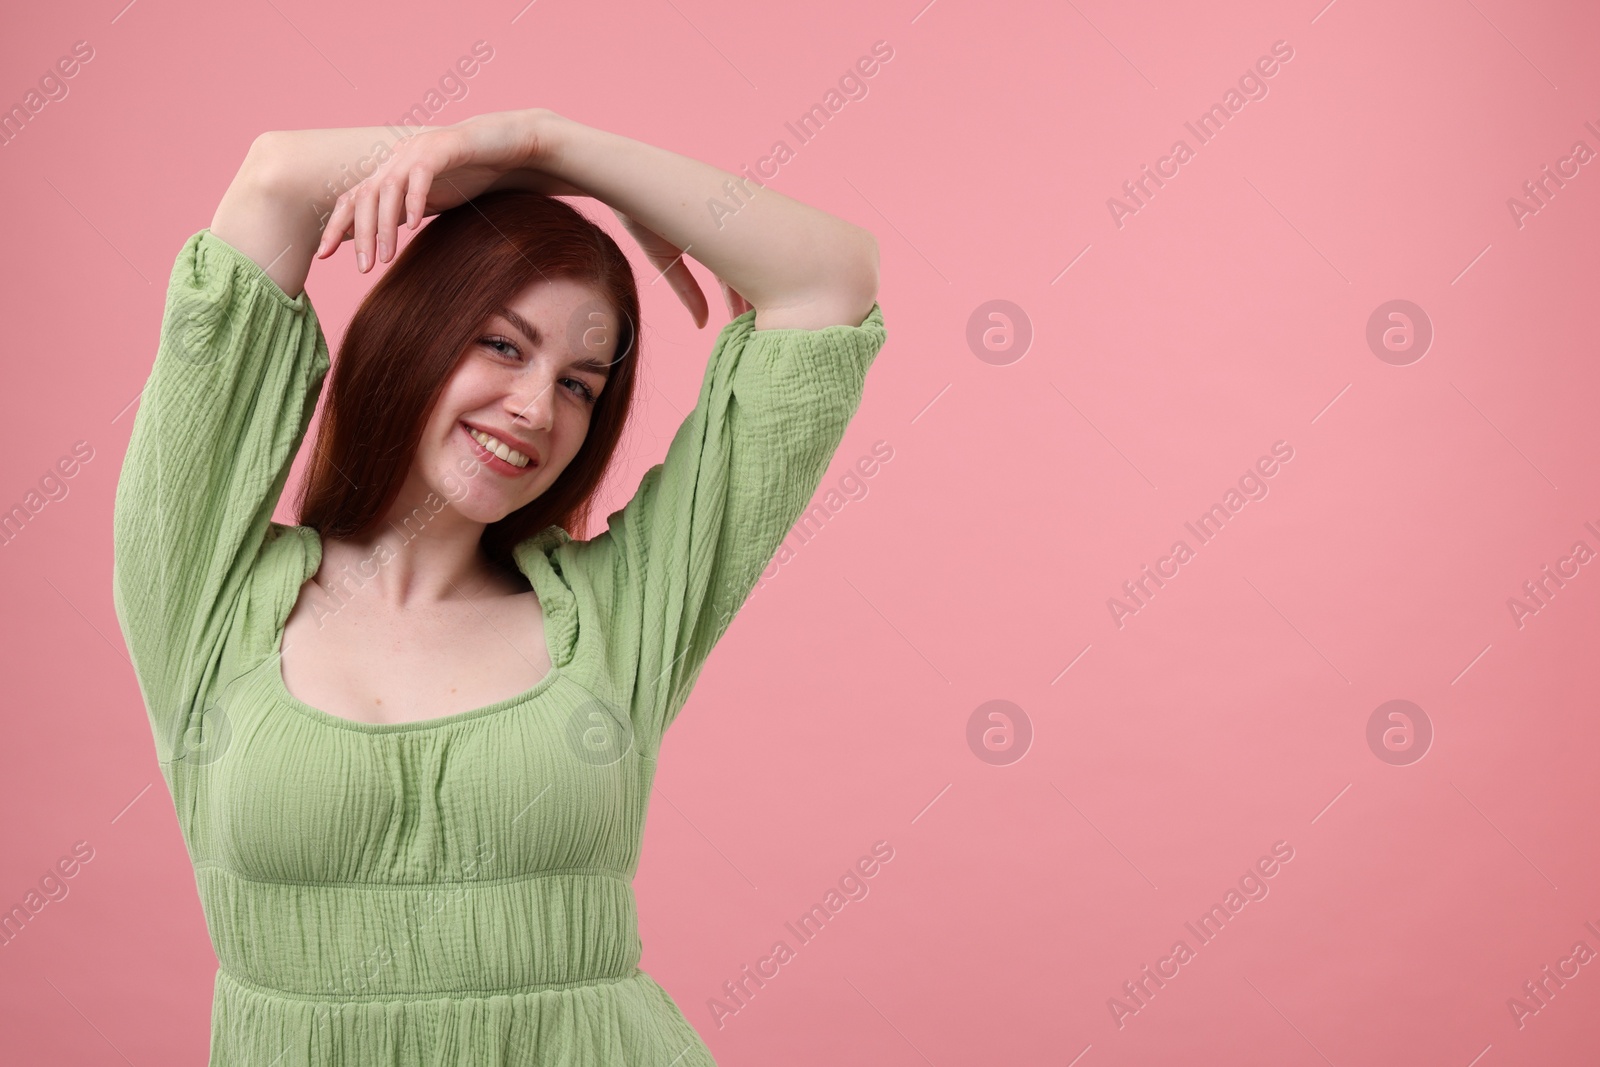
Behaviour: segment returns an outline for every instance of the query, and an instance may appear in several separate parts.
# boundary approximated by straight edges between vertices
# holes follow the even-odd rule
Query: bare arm
[[[210,225],[212,233],[259,264],[288,297],[296,297],[302,291],[324,227],[348,175],[368,175],[398,142],[393,131],[385,126],[353,128],[266,132],[258,136],[217,208]]]
[[[443,130],[443,126],[406,126],[403,140],[388,126],[351,126],[342,130],[271,130],[256,138],[211,220],[212,233],[252,258],[290,299],[306,288],[306,277],[341,194],[377,172],[385,162],[421,134]],[[489,189],[518,187],[556,195],[573,195],[579,192],[537,171],[506,173],[497,166],[470,162],[447,173],[427,198],[426,214],[435,214]],[[364,270],[393,257],[394,244],[375,259],[370,247]],[[355,227],[346,227],[347,241]]]
[[[353,236],[359,271],[392,258],[402,220],[414,229],[422,217],[490,188],[525,187],[556,195],[591,195],[617,211],[702,327],[706,316],[704,297],[680,256],[685,252],[703,263],[755,311],[755,329],[818,329],[837,324],[858,325],[874,305],[878,282],[878,253],[875,239],[867,230],[712,166],[655,146],[585,126],[544,108],[486,113],[411,139],[381,169],[341,196],[325,229],[319,256],[332,255],[342,237]]]
[[[749,180],[671,151],[578,123],[540,108],[534,113],[508,112],[492,118],[545,123],[547,147],[536,168],[582,189],[694,257],[739,293],[756,309],[756,329],[816,329],[835,324],[857,325],[872,308],[878,287],[878,252],[871,232]]]

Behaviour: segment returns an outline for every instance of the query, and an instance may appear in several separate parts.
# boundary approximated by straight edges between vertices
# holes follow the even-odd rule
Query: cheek
[[[416,465],[435,490],[453,499],[460,495],[459,485],[464,475],[458,467],[459,454],[458,443],[450,436],[451,428],[445,427],[445,439],[440,440],[432,436],[419,447]],[[455,497],[450,496],[454,486]]]
[[[436,483],[445,480],[462,478],[461,462],[471,452],[464,439],[458,416],[464,409],[458,404],[451,404],[449,395],[444,395],[427,425],[427,429],[419,444],[415,463],[428,473],[429,480]]]
[[[577,454],[584,444],[593,425],[592,409],[587,412],[580,412],[573,418],[564,445],[564,453],[569,460]]]
[[[503,395],[513,383],[501,372],[481,358],[476,357],[469,350],[461,359],[447,378],[436,401],[436,415],[453,421],[456,416],[482,407]]]

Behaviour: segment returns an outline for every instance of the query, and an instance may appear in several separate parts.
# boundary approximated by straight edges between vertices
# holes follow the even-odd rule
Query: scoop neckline
[[[325,724],[362,733],[383,734],[437,730],[472,721],[526,704],[552,685],[562,673],[556,662],[545,605],[546,599],[536,580],[519,563],[518,569],[536,595],[544,622],[544,641],[551,668],[531,689],[483,706],[441,716],[399,723],[367,723],[337,715],[309,704],[289,692],[282,670],[282,654],[288,619],[292,614],[305,583],[313,578],[322,561],[322,542],[320,532],[311,527],[297,526],[310,545],[315,547],[310,573],[299,579],[286,613],[277,621],[272,653],[267,658],[269,677],[276,696],[291,709]]]

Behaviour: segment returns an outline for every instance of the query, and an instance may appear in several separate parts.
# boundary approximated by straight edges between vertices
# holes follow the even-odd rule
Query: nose
[[[554,375],[549,373],[541,374],[529,372],[519,376],[514,388],[507,395],[505,401],[506,409],[512,418],[524,424],[530,429],[542,429],[547,431],[553,428],[554,411],[557,384]]]

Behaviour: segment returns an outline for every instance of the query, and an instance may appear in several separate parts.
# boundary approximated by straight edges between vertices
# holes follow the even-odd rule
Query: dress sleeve
[[[167,765],[181,752],[185,733],[197,720],[218,668],[221,641],[253,563],[267,537],[272,514],[308,425],[330,362],[327,344],[306,292],[291,300],[254,261],[206,229],[187,239],[172,268],[156,359],[140,398],[115,495],[113,526],[113,601],[155,735],[158,760]]]
[[[886,338],[881,308],[875,303],[860,325],[835,325],[820,329],[754,330],[754,311],[747,311],[724,327],[714,344],[696,406],[678,428],[663,462],[648,469],[627,505],[608,516],[608,530],[588,541],[566,541],[557,551],[563,571],[576,571],[597,602],[618,695],[630,699],[629,716],[643,750],[650,753],[685,702],[703,664],[815,492],[861,400],[865,376]]]

